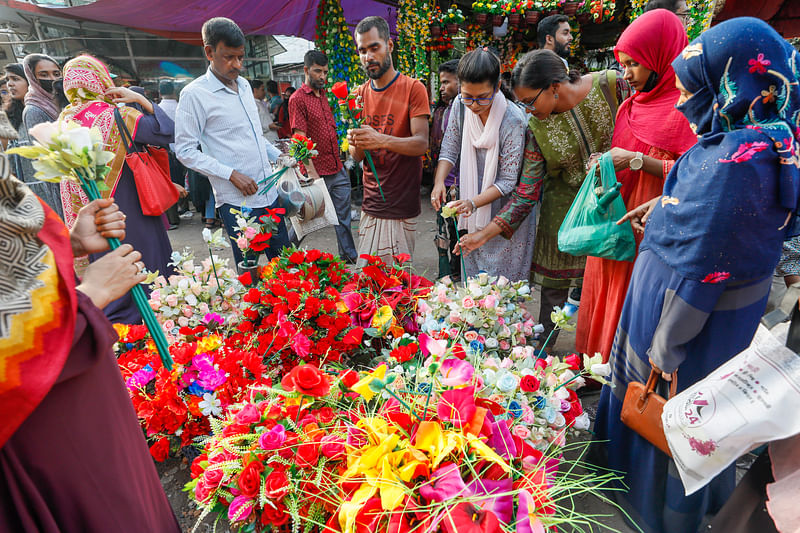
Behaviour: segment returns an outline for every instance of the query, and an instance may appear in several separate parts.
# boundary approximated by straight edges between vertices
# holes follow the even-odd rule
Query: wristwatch
[[[629,169],[636,171],[641,170],[643,166],[643,152],[636,152],[634,156],[629,163]]]

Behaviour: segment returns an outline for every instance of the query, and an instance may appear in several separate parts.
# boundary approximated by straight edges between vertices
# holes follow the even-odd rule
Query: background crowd
[[[297,164],[278,148],[279,141],[297,133],[311,138],[319,154],[304,167],[309,179],[323,179],[336,209],[338,254],[350,264],[364,265],[363,256],[413,255],[419,231],[424,154],[430,149],[433,178],[429,201],[437,214],[435,242],[439,255],[439,277],[468,278],[482,272],[515,280],[529,278],[542,289],[538,316],[547,336],[553,331],[552,308],[569,302],[579,307],[576,349],[611,363],[613,388],[604,387],[596,424],[600,463],[624,473],[627,489],[618,500],[641,529],[654,532],[695,531],[728,500],[736,482],[731,467],[701,491],[687,498],[668,457],[620,422],[619,415],[627,384],[646,380],[653,367],[684,389],[748,346],[766,306],[773,275],[784,251],[780,273],[797,273],[792,237],[800,187],[798,53],[769,26],[755,19],[736,19],[713,27],[689,45],[684,28],[685,2],[657,2],[623,32],[614,50],[621,69],[580,74],[567,65],[571,36],[566,16],[549,16],[539,22],[540,49],[527,53],[505,80],[497,55],[481,47],[439,67],[439,98],[433,109],[424,84],[395,70],[388,24],[380,17],[367,17],[355,27],[355,41],[368,82],[354,90],[363,108],[364,124],[347,131],[347,155],[359,164],[370,154],[375,172],[365,162],[357,240],[351,230],[352,185],[328,101],[328,57],[314,49],[304,56],[305,83],[280,94],[276,83],[241,78],[245,36],[232,20],[214,17],[203,26],[202,37],[210,69],[179,92],[171,82],[161,82],[157,104],[136,87],[118,87],[103,62],[83,54],[62,66],[44,54],[33,54],[6,68],[7,99],[0,124],[4,147],[30,143],[32,127],[59,119],[99,128],[114,157],[101,203],[89,204],[93,218],[107,222],[91,232],[124,231],[127,249],[110,253],[77,237],[89,203],[79,188],[36,181],[29,162],[12,156],[10,170],[44,202],[29,233],[42,236],[63,221],[73,233],[72,247],[52,237],[51,253],[85,258],[87,283],[107,281],[110,269],[121,279],[99,297],[97,288],[77,286],[78,303],[64,314],[88,329],[59,347],[61,365],[110,346],[100,338],[107,327],[97,308],[112,322],[135,323],[142,320],[126,289],[139,281],[141,268],[168,274],[172,251],[167,233],[189,209],[184,199],[162,217],[142,213],[118,120],[131,132],[134,145],[158,145],[170,150],[170,174],[182,197],[188,194],[209,229],[219,224],[235,239],[237,213],[244,209],[252,216],[270,215],[283,206],[276,190],[260,186],[279,167]],[[558,230],[590,168],[602,153],[610,153],[628,215],[620,222],[635,229],[638,256],[635,262],[568,255],[558,249]],[[23,494],[33,490],[11,467],[35,458],[23,451],[54,412],[83,408],[62,400],[42,403],[1,445],[0,520],[29,520],[14,513],[30,505]],[[141,524],[141,531],[169,531],[175,525],[151,466],[132,476],[127,465],[109,459],[97,484],[106,476],[137,477],[141,491],[127,494],[128,505],[161,525]],[[292,242],[283,217],[264,254],[271,259]],[[70,273],[62,273],[61,289],[75,301]],[[118,443],[140,459],[145,442]],[[20,186],[4,177],[8,191]],[[242,262],[241,251],[233,247],[236,262]],[[65,379],[56,372],[49,384]],[[98,339],[86,340],[92,327]]]

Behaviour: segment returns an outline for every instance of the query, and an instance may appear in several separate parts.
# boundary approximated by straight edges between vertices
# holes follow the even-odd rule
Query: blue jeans
[[[351,230],[351,188],[349,176],[343,167],[338,173],[331,175],[322,175],[334,206],[339,224],[335,229],[337,237],[338,248],[338,252],[341,257],[346,260],[356,260],[358,256]]]
[[[205,207],[205,219],[215,219],[216,217],[215,198],[214,194],[213,189],[210,189],[209,196],[206,202]]]
[[[279,256],[284,247],[290,246],[289,238],[285,221],[281,215],[277,230],[273,235],[269,242],[269,247],[264,250],[264,253],[269,260],[275,257]],[[240,211],[242,207],[229,204],[224,204],[218,208],[219,214],[225,227],[226,231],[230,238],[235,240],[238,236],[235,232],[236,222],[236,214],[231,210]],[[231,247],[237,265],[243,261],[243,254],[234,241]],[[266,213],[266,208],[251,208],[247,218],[255,217],[257,218]],[[269,208],[279,207],[277,198]]]

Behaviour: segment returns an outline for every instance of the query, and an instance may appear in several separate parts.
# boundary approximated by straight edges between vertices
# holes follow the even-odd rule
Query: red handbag
[[[170,177],[168,154],[164,148],[145,144],[142,151],[138,151],[133,139],[118,110],[114,110],[115,119],[127,152],[125,159],[133,174],[140,203],[143,214],[147,216],[160,216],[178,201],[179,194]]]

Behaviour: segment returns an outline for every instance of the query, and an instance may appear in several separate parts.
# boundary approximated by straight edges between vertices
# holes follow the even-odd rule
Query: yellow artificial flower
[[[392,307],[388,305],[383,305],[385,306],[380,307],[372,319],[371,326],[380,330],[384,331],[393,320],[394,319]]]
[[[387,370],[387,366],[385,364],[379,366],[365,376],[350,389],[361,395],[365,400],[370,401],[375,395],[375,393],[369,386],[372,381],[376,379],[383,380]]]
[[[113,326],[119,337],[121,339],[125,338],[128,334],[130,327],[129,325],[118,323],[114,323]]]
[[[222,336],[215,334],[206,337],[198,341],[197,349],[196,353],[203,353],[210,352],[216,349],[222,345]]]

